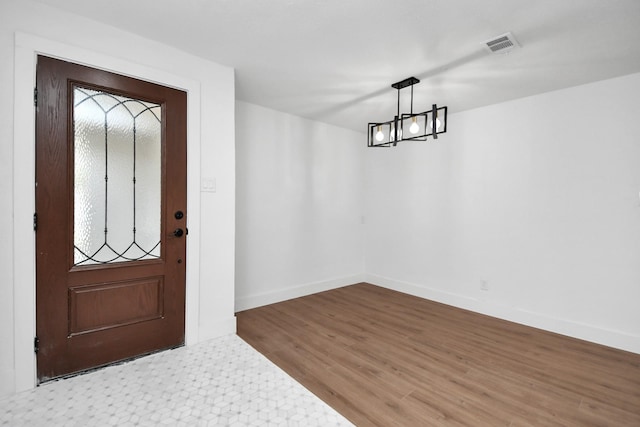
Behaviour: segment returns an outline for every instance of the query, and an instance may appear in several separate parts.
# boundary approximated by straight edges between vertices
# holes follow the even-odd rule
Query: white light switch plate
[[[216,179],[211,177],[201,178],[201,192],[212,192],[212,193],[216,192]]]

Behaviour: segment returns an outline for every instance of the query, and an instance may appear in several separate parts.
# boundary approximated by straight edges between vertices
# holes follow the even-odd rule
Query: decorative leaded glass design
[[[81,87],[74,87],[73,121],[74,135],[74,265],[100,264],[160,258],[161,222],[161,105]]]

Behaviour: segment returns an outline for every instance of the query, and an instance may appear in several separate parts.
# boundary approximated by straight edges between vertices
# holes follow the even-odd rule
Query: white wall
[[[32,345],[34,333],[34,251],[30,217],[33,213],[33,117],[32,92],[36,52],[42,53],[119,72],[185,89],[189,92],[188,135],[188,205],[189,225],[187,277],[187,342],[192,343],[214,336],[235,331],[234,302],[235,188],[234,114],[234,70],[195,57],[146,39],[26,0],[0,1],[0,157],[0,220],[7,228],[13,223],[13,232],[4,233],[0,247],[0,385],[0,397],[33,385],[33,358]],[[216,179],[216,193],[200,193],[201,164],[203,177]]]
[[[395,149],[367,151],[366,172],[366,271],[371,282],[424,297],[530,325],[640,353],[640,140],[640,73],[540,95],[449,116],[449,132],[436,142],[404,144]],[[481,280],[487,281],[489,291],[480,290]]]
[[[362,244],[363,228],[361,222],[363,207],[364,156],[366,143],[362,134],[290,115],[243,102],[236,102],[237,201],[236,280],[236,307],[237,311],[361,281],[364,268]]]

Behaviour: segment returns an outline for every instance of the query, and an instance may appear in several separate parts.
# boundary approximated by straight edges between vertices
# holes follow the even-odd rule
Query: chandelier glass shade
[[[439,134],[445,133],[447,129],[447,107],[439,107],[434,103],[431,109],[420,113],[413,113],[413,85],[420,82],[416,77],[411,77],[390,86],[398,90],[398,102],[397,112],[393,120],[382,122],[368,124],[368,147],[389,147],[396,146],[398,142],[407,141],[426,141],[429,136],[437,139]],[[409,113],[400,113],[400,90],[407,87],[411,87],[411,109]]]

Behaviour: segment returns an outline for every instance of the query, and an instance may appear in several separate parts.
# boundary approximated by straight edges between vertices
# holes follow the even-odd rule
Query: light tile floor
[[[352,426],[347,420],[234,334],[191,346],[163,352],[86,374],[45,384],[35,389],[0,400],[0,426],[154,426],[158,425],[187,426]]]

